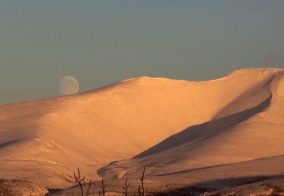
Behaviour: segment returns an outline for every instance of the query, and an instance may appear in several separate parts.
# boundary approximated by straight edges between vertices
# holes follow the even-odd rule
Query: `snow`
[[[177,173],[191,169],[246,161],[284,154],[284,117],[283,113],[284,101],[284,69],[245,69],[236,71],[220,79],[199,82],[146,77],[134,78],[96,90],[74,95],[5,105],[0,106],[0,170],[3,178],[12,179],[28,180],[48,188],[58,188],[67,187],[73,184],[72,172],[79,167],[84,175],[89,178],[98,180],[102,177],[106,179],[140,176],[141,168],[146,165],[151,175],[167,175],[167,173]],[[109,165],[112,161],[118,161]]]

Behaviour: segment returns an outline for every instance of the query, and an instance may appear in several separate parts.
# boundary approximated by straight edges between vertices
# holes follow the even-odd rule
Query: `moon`
[[[59,90],[62,96],[63,95],[70,95],[78,93],[79,89],[79,82],[74,77],[70,76],[66,76],[62,77],[59,83]]]

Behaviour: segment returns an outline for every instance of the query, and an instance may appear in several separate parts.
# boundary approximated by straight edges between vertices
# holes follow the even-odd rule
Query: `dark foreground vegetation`
[[[75,182],[80,188],[80,195],[83,196],[89,196],[90,194],[90,190],[92,185],[92,181],[90,180],[89,180],[86,191],[84,191],[83,184],[85,181],[85,176],[82,176],[79,167],[76,174],[74,171],[73,177],[74,175]],[[137,192],[138,196],[145,196],[146,194],[144,185],[145,173],[145,167],[144,167],[141,175],[139,181],[140,179],[140,184],[137,189]],[[125,180],[124,186],[122,187],[123,191],[123,195],[126,196],[131,195],[129,194],[129,190],[130,182],[129,184],[127,177]],[[107,191],[106,190],[106,186],[103,179],[102,181],[101,179],[101,190],[98,191],[98,195],[101,196],[105,196]]]
[[[45,196],[43,195],[56,196],[68,195],[76,196],[94,196],[96,195],[101,196],[114,195],[133,196],[131,195],[140,196],[172,196],[179,195],[183,196],[198,195],[208,196],[223,195],[284,195],[284,175],[264,176],[254,176],[231,178],[221,179],[217,179],[210,181],[202,182],[195,184],[171,184],[163,185],[162,188],[156,186],[155,181],[152,181],[151,178],[146,176],[146,169],[144,166],[140,178],[130,180],[126,178],[122,181],[109,181],[105,182],[104,180],[98,181],[87,181],[85,177],[81,173],[80,169],[73,173],[75,186],[62,190],[51,190],[41,189],[36,185],[34,185],[30,182],[22,180],[0,180],[0,196],[18,196],[23,195],[28,196]]]

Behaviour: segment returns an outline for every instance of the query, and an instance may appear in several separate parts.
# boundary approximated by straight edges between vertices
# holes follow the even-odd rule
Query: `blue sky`
[[[0,104],[48,97],[59,96],[58,85],[59,81],[63,76],[71,75],[78,79],[81,92],[97,88],[126,79],[139,76],[148,76],[190,80],[206,80],[221,77],[236,69],[251,67],[275,67],[284,68],[284,0],[252,0],[248,1],[202,0],[150,0],[141,1],[129,0],[98,1],[90,0],[81,1],[73,0],[50,0],[46,1],[30,0],[2,0],[0,4],[0,99]]]

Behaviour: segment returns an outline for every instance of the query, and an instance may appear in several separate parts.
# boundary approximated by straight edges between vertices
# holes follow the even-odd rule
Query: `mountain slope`
[[[120,177],[136,173],[134,166],[139,168],[139,174],[144,165],[153,166],[151,170],[154,174],[163,174],[167,170],[175,172],[192,167],[202,167],[208,165],[253,159],[259,157],[283,154],[283,137],[276,137],[283,133],[283,111],[283,70],[271,69],[249,69],[237,71],[221,79],[201,82],[194,82],[144,77],[127,80],[104,88],[75,95],[6,105],[0,106],[0,169],[2,177],[29,180],[45,186],[54,188],[68,186],[73,183],[72,172],[79,166],[84,175],[90,178],[98,178],[97,170],[115,160],[127,159],[136,156],[135,159],[115,163],[99,171],[106,178]],[[268,147],[262,152],[249,151],[243,155],[238,147],[240,139],[245,143],[241,145],[256,145],[251,141],[252,136],[268,144],[273,143],[275,148]],[[268,134],[265,127],[271,127],[270,123],[274,126],[273,131]],[[228,152],[234,152],[229,154],[233,159],[227,160]],[[258,141],[257,145],[265,146]],[[220,144],[225,144],[226,150]],[[256,132],[259,126],[260,131]]]
[[[79,166],[84,174],[96,179],[97,169],[114,160],[129,158],[188,126],[208,119],[214,113],[195,104],[198,100],[192,95],[192,89],[199,94],[214,97],[217,92],[206,92],[208,88],[206,84],[192,83],[184,81],[174,81],[166,79],[142,77],[125,81],[117,84],[94,91],[76,95],[42,100],[11,104],[0,106],[0,157],[2,176],[9,178],[14,178],[28,180],[32,179],[36,182],[40,182],[44,179],[45,186],[54,187],[69,186],[72,180],[72,172]],[[212,101],[207,104],[213,110],[217,110]],[[199,113],[193,114],[191,110],[198,107]],[[192,104],[184,105],[190,99]]]
[[[282,70],[244,70],[234,73],[223,79],[223,94],[228,96],[219,99],[222,102],[232,94],[235,98],[221,108],[211,120],[201,124],[189,127],[154,146],[131,159],[113,163],[99,170],[100,175],[105,179],[114,178],[139,176],[142,167],[146,166],[150,175],[165,175],[168,173],[178,173],[192,169],[251,160],[263,157],[267,157],[284,154],[284,113],[283,109],[284,105],[284,74]]]

